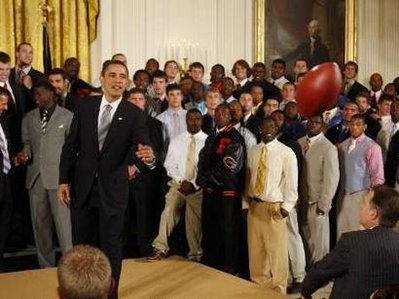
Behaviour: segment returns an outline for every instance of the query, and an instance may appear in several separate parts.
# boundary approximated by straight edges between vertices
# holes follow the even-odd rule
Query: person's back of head
[[[106,299],[108,296],[112,288],[112,283],[111,268],[109,260],[102,251],[94,247],[87,245],[77,245],[68,251],[60,260],[57,271],[59,286],[59,294],[62,299]]]
[[[362,207],[360,220],[360,224],[367,229],[376,226],[383,226],[391,228],[395,226],[399,219],[399,192],[392,188],[384,185],[372,188],[368,194],[364,202]]]

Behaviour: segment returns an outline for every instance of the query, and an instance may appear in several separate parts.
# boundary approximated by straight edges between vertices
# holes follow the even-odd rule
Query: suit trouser
[[[289,268],[288,257],[287,230],[286,219],[281,215],[280,210],[281,203],[272,203],[251,201],[248,213],[248,242],[249,260],[250,276],[252,281],[267,289],[272,289],[280,293],[285,294],[286,292]]]
[[[165,201],[165,207],[161,215],[158,235],[153,242],[153,247],[165,253],[169,252],[168,238],[179,221],[181,217],[184,208],[185,206],[185,222],[186,236],[190,251],[187,256],[191,259],[199,261],[202,255],[201,241],[202,239],[201,214],[202,202],[202,189],[192,194],[186,196],[179,192],[180,185],[171,180],[169,192],[166,194]]]
[[[240,249],[241,245],[240,240],[241,210],[241,198],[237,196],[223,196],[222,190],[214,191],[210,194],[204,194],[202,209],[202,220],[203,236],[202,243],[203,253],[202,262],[207,265],[234,275],[239,272],[239,267]]]
[[[329,250],[330,234],[329,219],[329,215],[327,211],[324,215],[317,215],[317,203],[310,204],[304,203],[306,211],[306,220],[304,224],[304,235],[309,250],[310,256],[310,266],[316,262],[321,260],[324,256],[328,254]]]
[[[299,232],[297,211],[294,207],[290,212],[287,218],[287,227],[288,247],[288,251],[290,271],[289,273],[291,281],[302,282],[306,274],[305,268],[306,266],[306,260],[303,241],[301,236]]]
[[[49,267],[53,267],[56,265],[55,254],[55,246],[53,238],[54,228],[55,227],[60,247],[63,254],[72,247],[72,237],[70,212],[69,208],[62,205],[57,201],[57,190],[49,190],[44,188],[41,177],[40,175],[34,183],[30,190],[29,188],[30,206],[33,230],[35,239],[39,264],[41,268]]]
[[[396,231],[399,233],[399,221],[398,221],[394,229]],[[395,183],[395,190],[398,191],[399,191],[399,183]]]
[[[1,183],[0,190],[0,230],[0,272],[2,272],[4,267],[3,263],[3,257],[10,228],[11,222],[12,213],[13,205],[13,201],[10,184],[10,179],[9,175],[5,175],[0,169],[0,185]]]
[[[359,223],[360,219],[360,213],[361,209],[364,199],[368,192],[368,190],[359,191],[351,194],[345,194],[342,200],[341,207],[338,213],[337,220],[337,239],[338,241],[343,233],[352,231],[363,230],[363,226]]]
[[[88,201],[84,206],[77,208],[72,205],[71,208],[72,230],[72,235],[73,245],[84,244],[88,244],[100,248],[106,255],[110,261],[113,276],[115,283],[114,291],[109,298],[118,299],[118,288],[122,262],[123,233],[124,227],[125,208],[118,213],[110,215],[105,209],[100,200],[97,180],[93,185]]]

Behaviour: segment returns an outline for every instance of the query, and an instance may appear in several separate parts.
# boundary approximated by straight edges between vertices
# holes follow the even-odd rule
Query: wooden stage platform
[[[254,298],[270,299],[291,298],[271,291],[262,289],[255,284],[228,274],[176,256],[172,256],[161,262],[149,263],[142,259],[124,260],[119,291],[119,298],[123,299],[138,298],[148,299],[163,298],[183,298],[196,299],[227,298],[231,299],[238,298]],[[57,298],[56,286],[57,288],[56,267],[47,269],[16,272],[0,274],[0,298],[9,299],[53,299]]]

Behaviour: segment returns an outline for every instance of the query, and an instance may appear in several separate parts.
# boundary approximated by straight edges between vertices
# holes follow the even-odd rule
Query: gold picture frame
[[[266,15],[266,8],[267,2],[273,0],[254,0],[254,42],[253,57],[255,62],[265,62],[266,36],[265,37]],[[357,57],[357,0],[345,0],[345,36],[344,57],[345,61],[351,60],[356,61]]]

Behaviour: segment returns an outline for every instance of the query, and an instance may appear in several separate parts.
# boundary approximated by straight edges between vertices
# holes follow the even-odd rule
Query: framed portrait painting
[[[263,61],[268,67],[275,58],[283,58],[286,62],[288,71],[292,69],[295,59],[300,58],[306,59],[310,67],[326,61],[335,61],[342,67],[345,61],[356,59],[356,25],[355,16],[356,0],[254,0],[255,17],[254,40],[254,57],[256,61]]]

